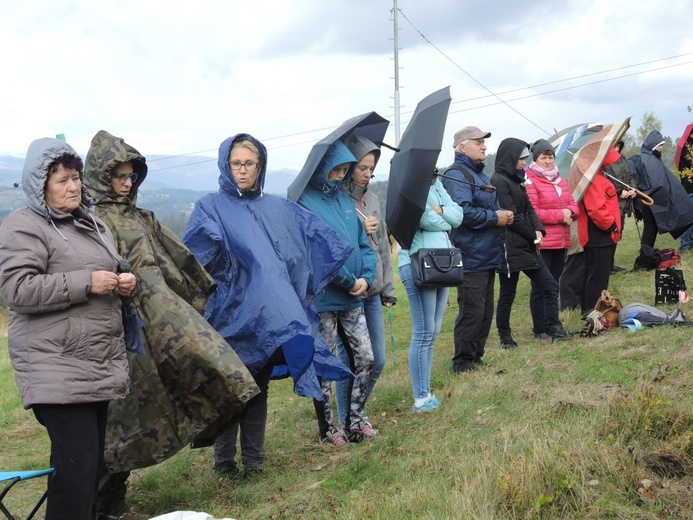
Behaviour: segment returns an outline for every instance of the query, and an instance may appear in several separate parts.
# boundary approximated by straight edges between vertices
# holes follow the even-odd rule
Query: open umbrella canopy
[[[444,131],[451,98],[448,86],[427,96],[419,102],[399,144],[399,149],[392,158],[388,183],[386,214],[386,221],[388,228],[399,244],[406,249],[410,247],[425,207],[430,185],[441,149]]]
[[[674,160],[677,170],[681,171],[685,169],[689,169],[692,167],[693,145],[693,123],[690,123],[686,128],[682,136],[677,143]]]
[[[555,160],[555,164],[562,176],[567,178],[570,166],[577,151],[583,146],[598,132],[603,129],[604,125],[599,123],[583,123],[569,127],[546,139],[554,146]]]
[[[348,136],[355,134],[366,138],[378,145],[382,143],[389,124],[388,120],[374,112],[370,112],[349,119],[343,123],[335,130],[315,144],[311,150],[302,169],[287,190],[287,198],[297,202],[330,146],[337,140],[344,142]]]
[[[619,122],[606,125],[589,139],[575,154],[568,173],[567,180],[573,196],[577,203],[581,200],[592,181],[599,172],[608,152],[623,136],[629,128],[630,117]]]

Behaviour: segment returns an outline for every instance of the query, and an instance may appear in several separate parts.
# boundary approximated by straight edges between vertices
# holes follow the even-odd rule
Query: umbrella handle
[[[654,204],[654,200],[650,197],[644,193],[629,185],[617,178],[604,171],[603,174],[607,177],[619,183],[629,190],[635,191],[636,195],[642,199],[642,204],[646,206],[651,206]]]
[[[438,174],[439,177],[459,182],[464,183],[477,188],[487,193],[495,193],[496,187],[491,185],[483,184],[478,184],[454,177],[447,176],[442,174]]]

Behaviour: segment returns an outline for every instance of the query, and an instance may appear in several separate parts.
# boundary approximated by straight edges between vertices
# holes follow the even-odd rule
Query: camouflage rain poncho
[[[89,195],[96,200],[95,211],[112,230],[120,255],[130,262],[140,285],[134,303],[146,324],[141,331],[147,355],[129,354],[132,385],[128,398],[110,403],[105,452],[106,464],[111,472],[130,470],[155,464],[170,457],[194,439],[201,437],[212,440],[220,425],[217,420],[226,419],[241,409],[259,390],[249,372],[229,345],[202,316],[206,298],[213,286],[213,281],[179,239],[169,230],[162,226],[150,211],[136,207],[137,189],[146,176],[145,158],[122,140],[100,130],[93,139],[86,160],[85,182]],[[133,161],[133,168],[139,175],[128,197],[117,195],[111,184],[110,172],[116,165],[126,161]]]

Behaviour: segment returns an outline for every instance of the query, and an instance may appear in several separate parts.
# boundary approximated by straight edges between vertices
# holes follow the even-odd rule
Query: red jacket
[[[526,172],[528,179],[533,183],[526,187],[527,194],[534,209],[545,229],[546,233],[541,245],[541,249],[567,249],[571,246],[570,231],[570,226],[564,225],[563,208],[571,209],[572,219],[576,219],[580,212],[578,206],[573,197],[567,182],[565,178],[559,177],[558,187],[561,191],[560,197],[555,186],[544,177],[527,168]]]
[[[578,232],[580,243],[584,248],[586,245],[594,247],[606,246],[619,241],[621,237],[621,220],[617,194],[614,184],[599,172],[585,193],[580,205],[582,210],[578,219]]]

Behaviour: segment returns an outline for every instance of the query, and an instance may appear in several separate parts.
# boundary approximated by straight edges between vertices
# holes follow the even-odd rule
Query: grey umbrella
[[[353,134],[364,137],[376,144],[381,145],[390,122],[375,112],[371,112],[351,118],[344,122],[335,130],[315,144],[311,150],[302,169],[287,190],[287,198],[297,202],[305,188],[331,145],[338,140],[345,142],[346,138]]]

